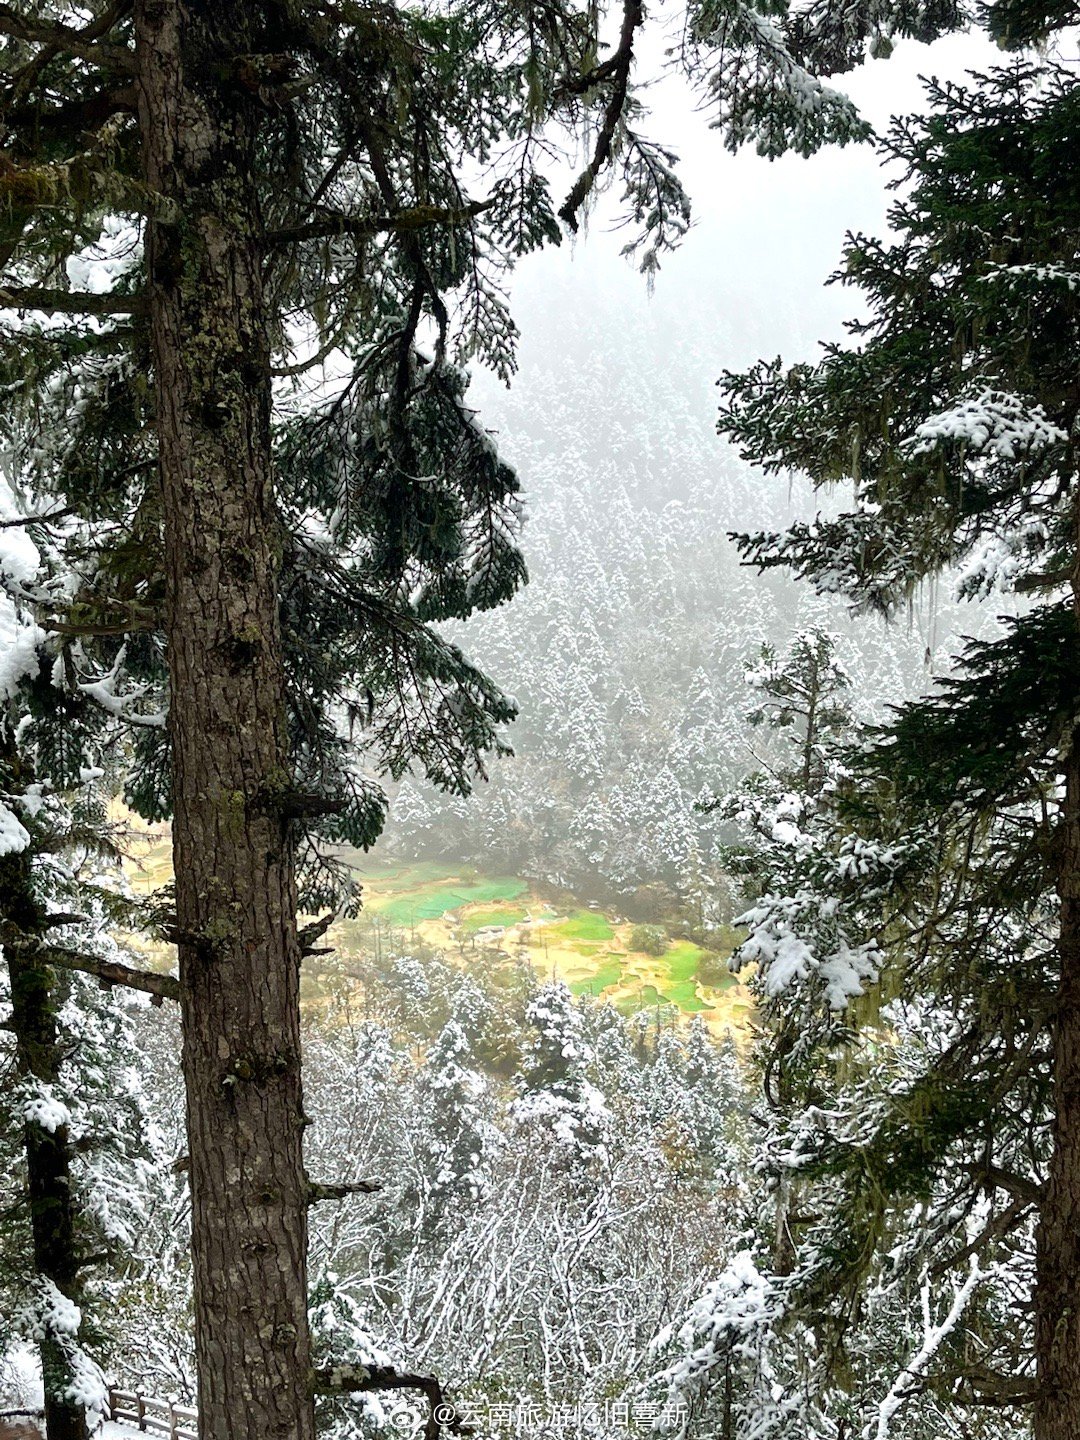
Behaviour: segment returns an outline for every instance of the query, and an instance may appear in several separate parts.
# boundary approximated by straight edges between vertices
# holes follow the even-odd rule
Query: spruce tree
[[[841,277],[867,292],[870,316],[852,327],[854,345],[829,348],[821,364],[784,371],[778,361],[725,380],[721,427],[766,469],[800,466],[819,484],[848,480],[852,501],[833,517],[739,540],[747,559],[763,568],[781,564],[864,609],[896,610],[920,582],[955,573],[962,594],[1024,593],[1031,600],[992,637],[972,642],[929,698],[903,707],[849,762],[850,774],[835,793],[833,909],[861,939],[898,1038],[907,1034],[924,1052],[915,1070],[888,1085],[827,1143],[826,1167],[847,1179],[848,1241],[833,1253],[856,1278],[911,1203],[927,1204],[921,1235],[927,1275],[1001,1260],[1002,1246],[1035,1273],[1030,1331],[1015,1316],[976,1362],[958,1346],[949,1356],[953,1400],[1031,1409],[1037,1440],[1065,1440],[1080,1430],[1080,870],[1080,743],[1076,734],[1078,633],[1076,438],[1080,415],[1074,372],[1078,333],[1076,144],[1080,91],[1066,66],[1019,61],[962,85],[930,85],[931,113],[895,123],[885,148],[907,179],[891,215],[895,239],[850,238]],[[789,905],[785,921],[818,971],[812,914]],[[895,1391],[893,1413],[925,1384],[921,1373]],[[958,1235],[955,1216],[983,1214],[982,1223]],[[874,1010],[854,1007],[846,1020],[875,1022]]]
[[[829,903],[834,860],[823,837],[823,820],[839,770],[836,741],[852,724],[847,675],[835,657],[834,637],[819,629],[796,635],[782,654],[766,643],[744,677],[753,697],[748,720],[765,730],[771,764],[749,776],[735,792],[704,804],[702,808],[738,825],[739,837],[722,849],[726,870],[740,890],[746,910],[735,921],[750,930],[729,961],[733,969],[756,965],[750,980],[765,1026],[752,1055],[763,1097],[759,1151],[784,1149],[774,1136],[799,1121],[803,1110],[822,1101],[821,1081],[829,1074],[831,1048],[838,1036],[836,1017],[876,974],[875,950],[850,943],[845,916]],[[768,1248],[771,1272],[789,1275],[796,1261],[792,1214],[798,1172],[781,1164],[772,1177],[772,1237]],[[818,1014],[823,990],[827,1004],[824,1016]]]
[[[822,749],[851,724],[851,710],[844,697],[851,681],[835,657],[835,642],[827,632],[816,629],[798,635],[791,641],[783,657],[778,657],[773,646],[763,644],[756,664],[747,668],[746,683],[758,694],[760,702],[748,712],[750,724],[789,734],[795,751],[776,778],[808,798],[820,791],[823,782]]]
[[[593,1163],[602,1168],[607,1159],[606,1139],[611,1118],[604,1097],[589,1077],[593,1053],[585,1033],[582,1013],[566,985],[559,981],[543,986],[527,1006],[526,1019],[533,1033],[522,1062],[519,1096],[513,1110],[517,1123],[535,1131],[551,1149],[555,1162],[571,1169],[582,1169]]]
[[[488,1111],[492,1108],[483,1076],[468,1063],[472,1058],[470,1041],[457,1018],[447,1022],[428,1051],[418,1084],[425,1114],[425,1129],[419,1141],[418,1180],[413,1204],[422,1228],[429,1237],[444,1236],[485,1193],[487,1152],[495,1133]]]

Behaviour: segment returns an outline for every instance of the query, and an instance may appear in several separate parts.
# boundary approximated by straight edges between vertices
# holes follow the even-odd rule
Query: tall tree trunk
[[[20,943],[17,935],[36,938],[43,933],[43,915],[33,892],[29,851],[0,856],[0,915],[14,933],[5,934],[4,953],[10,976],[12,1029],[18,1070],[52,1086],[59,1078],[63,1055],[56,1019],[55,976],[37,947]],[[77,1236],[75,1199],[71,1188],[69,1135],[64,1124],[51,1131],[32,1121],[23,1126],[34,1272],[77,1304],[79,1300],[80,1259]],[[88,1434],[84,1408],[65,1392],[74,1380],[66,1353],[53,1334],[46,1332],[38,1343],[44,1383],[47,1440],[85,1440]]]
[[[196,1346],[201,1440],[310,1440],[314,1433],[306,1279],[307,1226],[299,1036],[299,966],[293,850],[284,813],[288,782],[284,679],[278,617],[279,534],[272,485],[268,322],[262,289],[259,207],[254,177],[260,102],[242,80],[252,59],[272,48],[264,31],[270,7],[231,0],[138,0],[135,17],[140,73],[139,114],[148,183],[172,205],[172,215],[149,226],[148,265],[166,551],[174,856],[192,1214]]]
[[[1059,949],[1060,975],[1053,1035],[1054,1145],[1038,1231],[1035,1321],[1038,1387],[1034,1415],[1035,1440],[1076,1440],[1080,1435],[1080,747],[1074,742],[1067,762],[1065,798],[1058,853],[1058,889],[1061,905]]]

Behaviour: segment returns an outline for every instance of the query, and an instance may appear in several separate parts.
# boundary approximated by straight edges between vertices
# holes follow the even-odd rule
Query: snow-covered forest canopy
[[[467,799],[442,796],[435,787],[407,780],[392,804],[387,843],[402,854],[469,860],[584,888],[593,897],[663,882],[682,894],[700,888],[703,871],[720,894],[719,827],[694,809],[703,796],[729,788],[754,766],[762,735],[746,721],[753,707],[743,676],[765,642],[783,647],[797,632],[817,626],[834,632],[866,715],[923,686],[929,673],[928,646],[943,658],[963,621],[947,585],[889,624],[876,617],[852,621],[843,602],[825,600],[786,577],[759,577],[742,567],[729,530],[777,526],[814,511],[815,501],[802,478],[771,486],[715,434],[716,375],[766,345],[800,348],[795,295],[786,283],[770,296],[748,275],[729,290],[694,272],[665,276],[650,298],[632,271],[615,275],[589,251],[519,283],[517,309],[524,336],[521,379],[508,391],[477,385],[483,415],[497,423],[500,445],[527,480],[525,550],[532,582],[511,604],[469,623],[468,638],[522,711],[510,735],[515,757],[491,763],[489,783]]]
[[[1080,1434],[1080,390],[1080,99],[1073,11],[1053,6],[690,0],[667,13],[560,1],[16,0],[0,19],[0,1440],[118,1440],[141,1431],[187,1440],[581,1437],[585,1440],[1075,1440]]]

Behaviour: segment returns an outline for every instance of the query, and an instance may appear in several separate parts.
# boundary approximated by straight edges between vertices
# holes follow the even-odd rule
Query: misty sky
[[[693,203],[695,225],[678,253],[665,259],[651,299],[631,263],[619,257],[622,238],[610,229],[611,203],[606,201],[584,240],[545,251],[521,264],[513,288],[515,311],[524,336],[521,383],[528,383],[530,319],[549,305],[553,287],[564,301],[589,304],[598,287],[624,311],[625,323],[670,326],[673,337],[696,311],[731,310],[752,318],[763,343],[762,355],[782,352],[793,360],[812,357],[818,339],[839,338],[841,320],[852,312],[854,295],[822,284],[838,264],[845,231],[863,229],[880,235],[884,229],[889,175],[870,144],[827,148],[809,160],[793,155],[769,162],[750,150],[731,155],[681,80],[672,76],[651,89],[653,119],[645,133],[673,147],[681,157],[681,172]],[[876,130],[885,130],[891,115],[925,108],[920,75],[960,79],[966,71],[1002,63],[1002,53],[981,34],[949,36],[930,47],[902,41],[890,59],[874,61],[833,83],[847,92]],[[759,356],[718,354],[718,366],[743,366]]]

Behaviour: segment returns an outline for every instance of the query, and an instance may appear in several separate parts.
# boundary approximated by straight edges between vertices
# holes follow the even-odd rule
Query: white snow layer
[[[976,452],[1010,460],[1067,440],[1066,433],[1050,421],[1041,406],[1030,404],[1019,396],[987,388],[976,395],[959,401],[950,408],[930,417],[917,428],[907,447],[913,455],[928,453],[944,442],[960,442]]]
[[[0,801],[0,856],[25,850],[30,845],[30,835],[14,813],[6,804]]]

